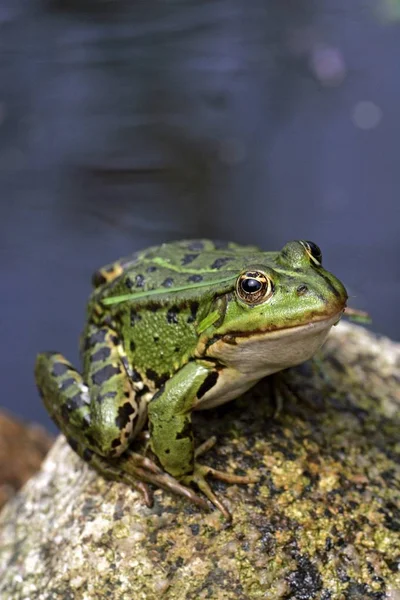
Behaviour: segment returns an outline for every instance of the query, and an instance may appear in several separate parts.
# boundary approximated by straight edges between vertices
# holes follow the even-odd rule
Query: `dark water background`
[[[312,239],[322,247],[325,265],[344,281],[350,291],[353,306],[369,310],[373,317],[373,330],[400,339],[399,235],[400,231],[400,19],[397,0],[366,3],[358,0],[287,0],[138,0],[134,2],[94,0],[2,0],[0,8],[0,262],[2,270],[0,327],[1,335],[1,404],[20,416],[50,425],[34,386],[32,371],[36,352],[48,349],[61,351],[78,366],[78,338],[82,327],[92,271],[99,266],[146,245],[179,238],[205,236],[258,244],[266,249],[278,249],[289,239]]]

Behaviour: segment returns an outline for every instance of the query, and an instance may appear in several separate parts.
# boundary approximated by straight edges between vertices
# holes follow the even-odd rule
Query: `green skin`
[[[264,376],[307,360],[322,344],[331,326],[339,320],[346,305],[347,293],[340,281],[322,267],[319,249],[310,242],[290,242],[279,252],[264,252],[255,247],[201,240],[191,240],[165,244],[136,253],[99,270],[92,278],[95,288],[89,301],[87,324],[83,337],[83,372],[81,376],[60,353],[38,354],[35,371],[36,381],[47,409],[76,452],[106,476],[132,485],[143,493],[147,504],[152,504],[147,483],[152,483],[186,496],[200,506],[207,507],[206,501],[189,487],[193,481],[229,519],[231,514],[215,495],[204,477],[210,475],[230,482],[249,483],[255,480],[226,474],[198,464],[196,457],[212,446],[212,441],[195,452],[191,420],[192,410],[212,407],[237,397]],[[134,453],[129,447],[148,422],[150,448],[162,467],[143,455]],[[243,282],[260,277],[260,296],[242,288]]]

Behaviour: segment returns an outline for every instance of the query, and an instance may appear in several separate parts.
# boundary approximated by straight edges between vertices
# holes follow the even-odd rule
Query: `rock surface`
[[[90,469],[69,448],[60,436],[41,469],[5,507],[0,516],[0,597],[12,600],[133,599],[278,599],[297,600],[400,599],[400,470],[399,465],[400,347],[359,327],[340,323],[316,359],[281,375],[286,397],[280,414],[274,417],[270,383],[266,380],[242,398],[213,411],[196,415],[195,429],[198,442],[217,434],[218,443],[203,460],[218,468],[260,475],[260,483],[246,487],[214,483],[214,488],[222,495],[233,511],[233,524],[228,528],[217,511],[206,513],[164,491],[156,491],[153,509],[144,507],[137,493],[121,484],[107,482]]]
[[[44,457],[49,450],[54,440],[42,427],[34,424],[24,423],[4,412],[0,412],[0,509],[40,467]]]

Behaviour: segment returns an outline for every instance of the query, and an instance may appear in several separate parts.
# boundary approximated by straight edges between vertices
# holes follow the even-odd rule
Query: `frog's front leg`
[[[215,440],[211,444],[207,442],[195,452],[191,420],[192,409],[198,397],[208,388],[207,381],[215,382],[214,370],[194,362],[189,362],[160,388],[148,405],[148,411],[151,448],[166,471],[186,485],[195,483],[216,507],[230,520],[231,516],[228,510],[215,494],[205,479],[207,475],[231,483],[249,484],[258,481],[251,478],[232,475],[214,469],[198,463],[195,458],[209,449]]]

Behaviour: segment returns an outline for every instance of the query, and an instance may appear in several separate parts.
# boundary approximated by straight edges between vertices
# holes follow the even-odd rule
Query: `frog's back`
[[[93,277],[93,283],[96,289],[95,296],[104,298],[112,295],[129,293],[133,301],[136,297],[141,304],[147,300],[156,300],[157,292],[160,291],[159,301],[170,292],[184,294],[186,290],[191,297],[197,288],[202,288],[201,293],[205,293],[208,284],[212,287],[224,279],[223,275],[240,271],[246,263],[247,257],[252,258],[261,252],[256,246],[243,246],[230,242],[215,241],[202,239],[166,243],[140,251],[119,260],[96,271]]]

